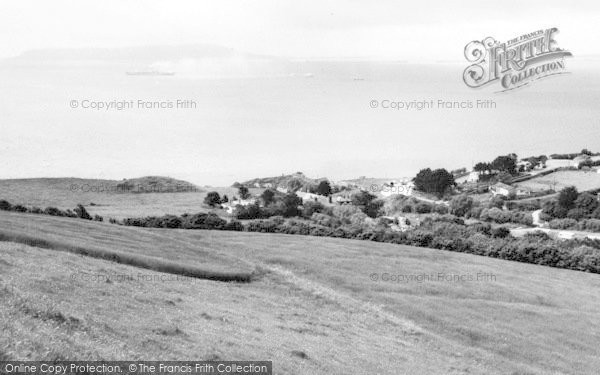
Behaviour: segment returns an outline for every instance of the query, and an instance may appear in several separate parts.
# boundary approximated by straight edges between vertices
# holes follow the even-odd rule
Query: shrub
[[[549,223],[549,227],[553,229],[570,229],[577,228],[577,221],[573,219],[567,218],[563,219],[555,219],[550,221]]]
[[[8,211],[11,210],[12,206],[8,201],[4,200],[0,200],[0,210]]]
[[[79,218],[87,220],[92,220],[92,218],[87,211],[83,205],[79,204],[78,204],[76,208],[74,210],[78,218]]]
[[[432,210],[432,208],[430,204],[424,203],[419,203],[415,208],[415,210],[416,212],[421,214],[430,213]]]
[[[304,203],[303,204],[303,208],[302,213],[305,218],[310,218],[316,213],[320,213],[323,211],[324,207],[322,203],[312,201],[308,201]]]
[[[234,213],[235,218],[242,220],[247,219],[257,219],[263,217],[260,207],[256,204],[253,204],[245,206],[240,205],[236,206]]]
[[[65,212],[64,212],[59,209],[55,207],[48,207],[44,210],[44,214],[52,216],[66,216]]]
[[[211,229],[220,230],[224,228],[227,223],[227,221],[221,218],[217,215],[213,213],[199,213],[191,216],[186,217],[182,222],[181,227],[185,229]]]
[[[12,207],[12,211],[19,212],[23,212],[21,213],[28,212],[28,209],[24,206],[20,205],[16,205]]]
[[[450,202],[450,210],[449,208],[450,213],[456,216],[464,216],[470,211],[474,204],[473,200],[469,195],[464,194],[454,197]]]
[[[582,219],[587,216],[586,210],[585,210],[581,208],[572,208],[574,209],[570,209],[567,213],[567,218],[578,220]]]
[[[500,227],[499,227],[491,229],[491,233],[492,237],[497,238],[505,238],[509,236],[510,234],[510,230],[507,228],[502,226]]]
[[[448,214],[449,210],[448,207],[442,204],[436,204],[438,205],[434,205],[434,212],[443,215]]]
[[[96,214],[93,219],[94,221],[103,222],[104,220],[102,216]]]
[[[244,225],[243,227],[242,223],[237,220],[234,219],[224,225],[223,229],[225,230],[232,231],[243,231],[244,229]]]
[[[211,207],[214,207],[221,204],[221,198],[218,192],[214,191],[211,191],[205,196],[204,201],[205,204]]]
[[[409,204],[403,206],[401,211],[404,213],[412,213],[413,211],[413,207]]]

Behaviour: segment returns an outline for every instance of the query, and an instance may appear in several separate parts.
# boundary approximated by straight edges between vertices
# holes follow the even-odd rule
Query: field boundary
[[[53,241],[27,235],[19,234],[10,231],[2,230],[0,233],[0,241],[5,242],[13,242],[39,248],[67,252],[122,264],[144,269],[171,274],[200,279],[223,282],[249,283],[257,279],[262,275],[256,270],[249,272],[224,272],[208,270],[140,255],[134,255],[116,251],[112,251],[98,248],[75,246],[57,241]]]

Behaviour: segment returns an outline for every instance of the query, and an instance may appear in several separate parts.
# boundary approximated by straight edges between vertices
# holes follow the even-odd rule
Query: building
[[[522,160],[516,164],[517,170],[518,171],[520,172],[524,172],[529,171],[533,169],[533,166],[531,162],[526,160]]]
[[[571,161],[571,165],[570,166],[578,168],[584,163],[589,161],[590,159],[591,161],[591,157],[588,155],[583,154],[576,157]]]
[[[508,198],[508,197],[512,196],[517,197],[522,197],[529,196],[533,193],[528,188],[520,187],[514,187],[501,182],[489,187],[489,191],[495,196],[500,195]]]
[[[237,206],[246,206],[258,203],[256,199],[251,199],[245,200],[239,199],[237,200],[233,200],[228,203],[224,204],[222,204],[222,208],[226,210],[228,214],[233,214],[234,211]]]
[[[474,183],[478,182],[480,177],[480,173],[475,171],[472,171],[468,173],[456,178],[455,181],[457,184],[470,183]]]
[[[489,191],[495,196],[499,195],[507,197],[513,193],[513,191],[516,195],[516,193],[515,189],[511,186],[500,182],[489,187]]]

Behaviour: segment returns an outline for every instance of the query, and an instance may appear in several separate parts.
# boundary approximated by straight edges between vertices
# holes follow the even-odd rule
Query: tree
[[[450,213],[456,216],[464,216],[470,211],[474,204],[473,200],[469,195],[463,194],[452,199],[449,204],[449,208]]]
[[[359,191],[351,196],[351,200],[353,205],[359,207],[363,207],[370,203],[370,202],[376,198],[376,196],[366,191]]]
[[[83,205],[79,204],[78,204],[76,208],[74,210],[78,218],[89,220],[92,220],[92,218],[87,211]]]
[[[274,200],[275,193],[274,191],[270,189],[266,189],[261,195],[261,198],[265,207],[271,204]]]
[[[324,207],[321,203],[308,201],[308,202],[303,203],[303,216],[307,218],[311,218],[314,213],[322,213]]]
[[[214,191],[210,191],[206,196],[203,202],[211,207],[213,207],[220,204],[221,202],[221,198],[218,192]]]
[[[248,199],[251,196],[247,187],[243,185],[240,185],[238,189],[238,194],[239,194],[241,199],[244,200]]]
[[[493,168],[498,170],[502,172],[506,172],[512,175],[516,174],[516,160],[513,156],[515,155],[513,154],[505,156],[498,156],[491,164]]]
[[[558,200],[558,205],[563,208],[567,210],[574,208],[575,202],[579,195],[577,190],[575,186],[570,186],[565,188],[559,193]]]
[[[327,196],[331,195],[331,186],[329,182],[325,180],[319,183],[317,187],[317,194],[325,196]]]
[[[283,197],[284,211],[283,216],[287,217],[298,216],[300,215],[300,211],[297,207],[302,204],[302,199],[294,193],[288,193]]]
[[[414,179],[415,188],[421,191],[435,194],[440,197],[451,187],[455,184],[453,175],[444,169],[437,169],[432,171],[429,167],[420,171]]]
[[[574,202],[575,208],[581,209],[587,215],[591,215],[595,211],[599,204],[597,198],[592,194],[585,192],[580,194]]]
[[[491,172],[491,168],[492,170],[490,163],[482,162],[478,162],[474,167],[473,169],[480,174],[482,174],[487,171],[487,172]]]
[[[221,203],[228,203],[229,201],[229,199],[227,195],[225,194],[224,194],[221,200]]]

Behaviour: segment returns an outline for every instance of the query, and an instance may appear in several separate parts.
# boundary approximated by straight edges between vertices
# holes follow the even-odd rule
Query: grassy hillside
[[[516,186],[529,188],[534,191],[540,191],[548,189],[559,191],[568,186],[575,186],[580,192],[590,190],[600,189],[600,173],[594,170],[588,171],[562,170],[543,176],[538,177],[515,184]]]
[[[505,374],[594,373],[600,364],[600,300],[597,295],[600,276],[456,253],[371,242],[297,236],[211,231],[157,230],[123,227],[80,220],[1,212],[0,232],[15,233],[83,246],[101,247],[221,270],[263,269],[263,276],[250,283],[226,283],[204,280],[159,281],[161,273],[69,253],[0,241],[0,328],[5,333],[0,338],[0,355],[11,358],[148,359],[273,359],[276,374],[380,373],[385,374],[414,373],[454,374],[479,373]],[[440,273],[451,276],[451,281],[419,279],[391,283],[386,275],[433,275],[434,279]],[[82,275],[112,275],[111,281],[91,279]],[[116,276],[140,274],[144,277],[129,279]],[[478,281],[476,275],[489,275]]]
[[[79,179],[75,178],[53,178],[0,180],[0,198],[8,201],[13,204],[19,204],[30,207],[35,206],[43,208],[53,206],[62,209],[72,209],[78,204],[83,204],[92,215],[97,214],[106,218],[112,217],[118,219],[129,217],[152,216],[161,216],[167,214],[180,215],[184,213],[194,213],[208,210],[202,205],[208,190],[217,190],[221,195],[226,194],[230,197],[237,195],[237,189],[231,188],[199,188],[186,182],[167,178],[149,177],[126,180],[127,184],[151,193],[126,192],[116,186],[125,181]],[[257,189],[251,189],[252,194],[259,194],[263,190]],[[182,187],[179,192],[171,192],[179,186]]]
[[[266,184],[271,184],[273,188],[281,187],[286,189],[289,185],[290,181],[295,180],[300,181],[302,186],[311,185],[317,185],[320,181],[327,180],[326,178],[318,178],[314,179],[306,176],[301,172],[298,172],[293,174],[277,176],[273,177],[257,178],[242,182],[241,184],[248,187],[252,187],[258,184],[262,187],[265,187]]]

